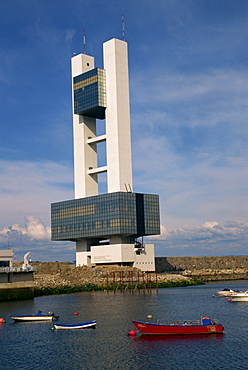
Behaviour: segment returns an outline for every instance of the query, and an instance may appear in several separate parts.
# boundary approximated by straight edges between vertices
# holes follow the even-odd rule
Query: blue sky
[[[128,43],[130,85],[134,191],[159,194],[161,213],[161,235],[146,240],[155,242],[155,256],[190,256],[247,255],[248,225],[247,206],[248,154],[247,138],[248,134],[248,2],[244,0],[124,0],[0,0],[0,125],[0,248],[11,247],[20,262],[27,251],[31,251],[33,260],[48,261],[62,261],[75,260],[75,243],[56,243],[50,241],[50,203],[73,198],[73,154],[70,67],[70,59],[74,53],[83,52],[82,29],[86,29],[86,53],[95,57],[95,65],[102,68],[102,43],[114,37],[122,39],[122,13],[125,19],[125,38]]]

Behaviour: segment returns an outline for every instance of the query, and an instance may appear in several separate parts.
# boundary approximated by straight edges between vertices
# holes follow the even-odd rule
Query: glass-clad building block
[[[106,97],[106,82],[105,69],[96,68],[77,76],[73,78],[74,102],[74,113],[94,117],[100,119],[105,119]]]
[[[148,235],[160,235],[159,195],[152,195],[127,192],[116,192],[89,197],[64,201],[52,204],[51,209],[52,240],[77,240],[83,238],[95,238],[100,237],[107,238],[114,235],[123,236],[131,236],[136,237]]]

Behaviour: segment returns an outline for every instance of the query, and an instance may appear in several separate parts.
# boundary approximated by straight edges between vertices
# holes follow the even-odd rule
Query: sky
[[[32,261],[75,261],[75,242],[51,242],[50,203],[74,198],[72,117],[70,60],[74,53],[84,52],[83,29],[86,35],[86,53],[95,57],[95,67],[103,68],[102,43],[115,37],[128,41],[130,87],[133,178],[135,192],[158,194],[160,198],[161,235],[146,238],[146,242],[155,243],[155,257],[178,256],[207,256],[248,255],[248,226],[247,203],[248,157],[248,0],[28,0],[0,0],[0,248],[12,248],[15,261],[22,261],[24,253],[31,251]]]

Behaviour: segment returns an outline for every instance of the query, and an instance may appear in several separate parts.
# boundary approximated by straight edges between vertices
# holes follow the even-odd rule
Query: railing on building
[[[32,267],[25,268],[25,269],[21,267],[0,267],[0,274],[1,272],[3,273],[20,272],[33,272],[38,270],[35,267],[31,266]]]

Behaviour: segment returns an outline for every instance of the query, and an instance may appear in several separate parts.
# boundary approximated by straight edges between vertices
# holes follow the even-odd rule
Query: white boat
[[[54,329],[59,330],[65,330],[80,329],[93,328],[95,327],[97,323],[96,320],[91,320],[93,321],[82,322],[84,323],[70,324],[53,324],[51,329],[54,330]]]
[[[248,302],[248,295],[246,296],[240,297],[236,297],[236,296],[232,298],[232,302]]]
[[[8,315],[16,322],[20,322],[39,321],[51,321],[55,320],[59,318],[59,316],[54,315],[54,313],[49,311],[47,315],[42,315],[42,312],[40,311],[35,315]]]
[[[241,292],[237,290],[234,290],[227,288],[223,289],[222,291],[218,291],[217,294],[221,297],[230,297],[235,296],[240,293],[244,293],[245,292]]]

